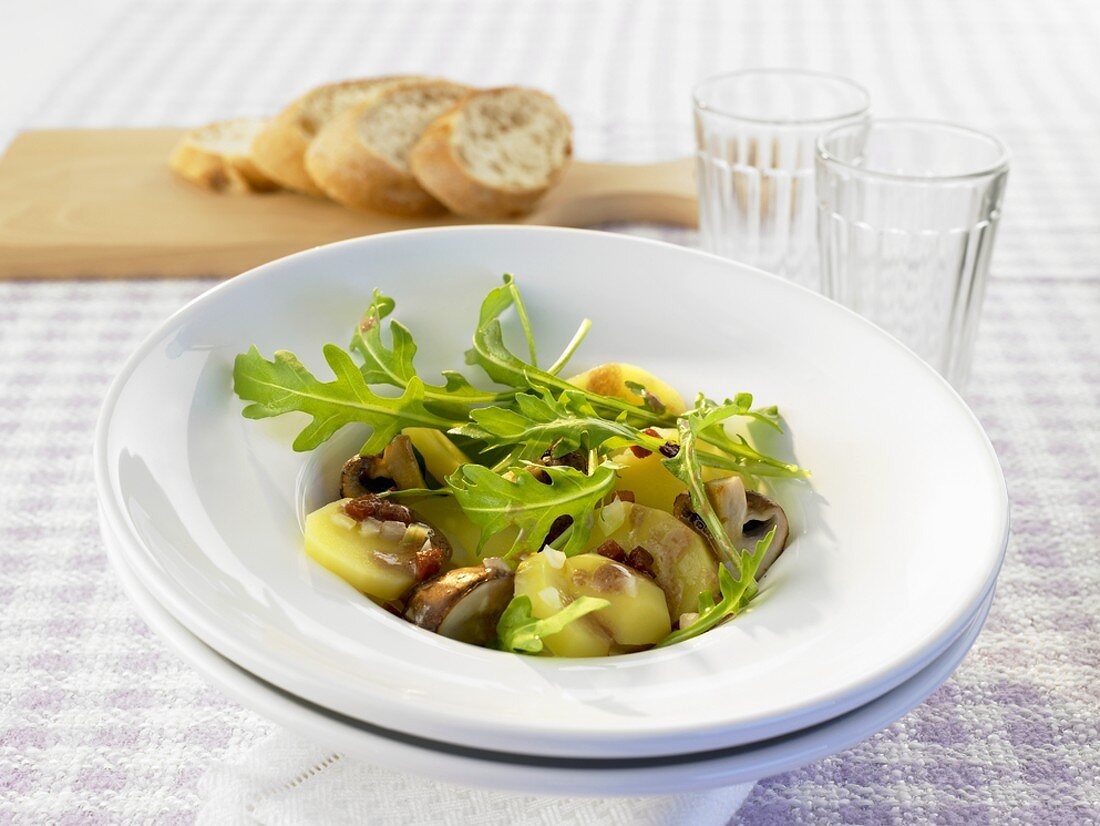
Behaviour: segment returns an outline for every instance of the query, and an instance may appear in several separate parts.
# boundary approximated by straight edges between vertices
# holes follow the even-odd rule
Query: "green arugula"
[[[501,650],[516,653],[539,654],[544,648],[543,638],[559,632],[572,622],[587,614],[606,608],[610,604],[609,600],[586,596],[581,596],[551,616],[540,620],[533,618],[531,599],[524,594],[513,598],[501,616],[497,628],[498,646]]]
[[[496,446],[508,446],[513,448],[504,461],[510,466],[522,460],[535,461],[551,448],[557,457],[578,449],[592,450],[615,438],[617,447],[636,445],[655,452],[664,442],[663,438],[651,436],[621,421],[603,418],[584,395],[576,391],[563,391],[556,400],[548,389],[537,393],[519,393],[514,398],[515,408],[486,407],[470,411],[470,423],[455,429],[452,433],[477,439]]]
[[[510,351],[505,343],[500,316],[507,309],[515,304],[518,291],[511,276],[505,275],[505,285],[492,290],[482,304],[478,327],[473,336],[473,346],[466,354],[466,363],[479,366],[494,382],[522,390],[537,390],[543,388],[581,393],[605,416],[616,418],[624,414],[628,422],[645,426],[671,424],[671,418],[664,414],[659,414],[641,405],[635,405],[623,400],[579,389],[550,372],[541,370],[533,363],[524,361]]]
[[[795,464],[790,464],[766,455],[755,449],[741,436],[731,437],[722,424],[731,417],[749,417],[783,433],[776,407],[752,409],[753,395],[746,393],[738,393],[733,400],[727,399],[720,405],[700,395],[697,399],[695,407],[685,415],[699,440],[719,449],[725,456],[706,451],[700,451],[699,460],[701,465],[746,473],[757,476],[767,476],[793,478],[805,478],[810,474]]]
[[[678,419],[679,448],[675,455],[662,460],[662,464],[675,476],[687,486],[694,510],[703,521],[716,548],[725,561],[739,570],[739,555],[736,547],[731,541],[706,492],[702,472],[703,468],[697,433],[698,413],[693,411]]]
[[[481,546],[490,537],[511,526],[516,526],[520,531],[505,558],[540,550],[542,542],[556,519],[567,515],[573,519],[572,530],[562,550],[569,556],[582,551],[591,529],[589,517],[597,505],[615,487],[615,470],[607,466],[595,467],[590,476],[565,465],[542,468],[549,477],[549,485],[523,470],[517,472],[512,480],[478,464],[465,464],[445,480],[466,516],[481,529]]]
[[[348,353],[330,343],[323,348],[324,356],[336,379],[331,382],[322,382],[315,378],[293,354],[286,351],[277,351],[270,362],[254,347],[236,357],[233,370],[234,390],[241,399],[250,402],[242,411],[247,419],[264,419],[295,411],[309,414],[313,419],[294,440],[293,450],[308,451],[319,446],[346,424],[361,422],[371,425],[373,432],[361,450],[362,455],[379,454],[401,430],[407,427],[423,427],[446,429],[459,425],[459,421],[441,416],[425,408],[422,382],[415,376],[408,380],[403,394],[397,397],[383,397],[372,392],[361,372]]]
[[[391,319],[389,324],[391,344],[387,345],[382,336],[383,320],[393,312],[396,302],[375,289],[373,300],[360,321],[349,347],[363,358],[360,369],[367,384],[384,384],[404,389],[418,374],[413,363],[418,348],[409,329],[395,319]],[[455,371],[442,371],[446,383],[442,386],[424,384],[423,393],[425,405],[446,415],[461,416],[473,406],[506,402],[514,395],[514,391],[499,392],[485,391],[474,387],[462,374]]]
[[[739,576],[735,580],[726,564],[719,564],[718,578],[721,598],[716,604],[710,592],[700,595],[699,617],[687,627],[673,632],[658,643],[656,647],[665,647],[697,636],[711,629],[726,619],[743,611],[757,592],[756,572],[774,538],[775,532],[774,527],[767,535],[757,542],[753,553],[743,549],[738,560]]]

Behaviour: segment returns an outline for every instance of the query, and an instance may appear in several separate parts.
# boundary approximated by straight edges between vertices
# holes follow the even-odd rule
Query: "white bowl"
[[[801,729],[866,703],[916,673],[961,634],[996,576],[1007,540],[1008,512],[1004,482],[991,446],[970,411],[942,379],[894,339],[836,304],[757,270],[683,248],[611,234],[530,227],[465,227],[381,235],[323,247],[268,264],[207,292],[164,323],[129,360],[107,396],[95,441],[97,487],[105,518],[141,581],[190,632],[253,674],[325,708],[406,734],[477,748],[569,757],[653,756],[724,748]],[[398,299],[398,313],[422,346],[417,362],[424,376],[461,365],[481,297],[508,270],[519,275],[543,352],[559,349],[584,314],[596,322],[573,366],[620,359],[647,366],[683,391],[721,397],[743,389],[781,408],[789,427],[790,443],[770,446],[814,471],[813,485],[780,490],[795,523],[793,543],[766,578],[761,599],[748,614],[689,643],[635,655],[584,661],[519,657],[461,644],[422,631],[377,608],[303,555],[299,519],[305,495],[316,494],[325,457],[294,454],[288,444],[304,422],[296,417],[260,422],[244,420],[229,385],[233,356],[254,343],[265,353],[288,348],[323,376],[322,344],[345,341],[376,286]]]
[[[369,724],[316,707],[263,681],[213,651],[170,616],[145,589],[127,565],[109,528],[103,523],[103,535],[113,567],[141,616],[168,646],[212,684],[243,705],[318,744],[375,765],[451,783],[544,795],[597,796],[670,794],[730,786],[789,771],[847,749],[889,725],[917,706],[952,674],[979,635],[994,595],[990,591],[965,631],[927,666],[889,692],[835,719],[784,736],[709,753],[638,760],[572,760],[476,751],[408,737],[396,737]]]

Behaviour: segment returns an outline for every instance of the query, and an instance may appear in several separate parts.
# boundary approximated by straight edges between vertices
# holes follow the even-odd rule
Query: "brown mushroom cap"
[[[485,646],[494,638],[499,619],[514,595],[514,573],[505,566],[486,565],[454,569],[416,587],[409,597],[405,613],[407,620],[427,630],[464,642]]]
[[[757,541],[763,539],[774,527],[775,535],[758,568],[757,578],[762,577],[786,547],[789,539],[789,522],[784,510],[776,501],[755,491],[746,491],[747,509],[742,527],[742,539],[738,547],[753,549]]]
[[[427,487],[409,438],[404,435],[397,435],[380,455],[368,456],[353,455],[344,465],[341,473],[340,496],[353,498],[372,493],[379,493],[394,486],[402,490]]]
[[[707,494],[715,511],[732,542],[740,549],[752,551],[774,526],[775,535],[757,570],[756,578],[760,579],[784,550],[789,540],[789,521],[782,507],[773,499],[754,491],[747,491],[740,477],[733,476],[705,483]],[[673,513],[679,519],[703,535],[713,547],[713,542],[703,520],[693,511],[689,495],[684,492],[675,499]]]

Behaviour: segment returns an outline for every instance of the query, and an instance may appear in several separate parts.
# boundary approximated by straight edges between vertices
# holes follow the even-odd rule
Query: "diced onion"
[[[619,528],[623,523],[625,519],[625,508],[623,500],[616,498],[615,500],[601,509],[599,518],[602,529],[605,535],[609,535]]]
[[[413,546],[419,546],[428,542],[428,530],[423,524],[410,524],[405,530],[402,537],[402,544]]]
[[[407,526],[404,523],[396,521],[386,521],[381,524],[380,537],[384,540],[398,542],[404,537]]]
[[[545,557],[548,564],[555,569],[562,569],[566,560],[566,555],[561,551],[546,545],[542,552]]]
[[[539,593],[539,598],[554,610],[560,610],[562,606],[561,597],[557,589],[550,587],[545,587]]]
[[[503,573],[508,573],[512,570],[507,563],[500,557],[488,557],[481,562],[486,569],[493,570]]]
[[[341,513],[332,513],[330,516],[331,521],[340,527],[346,530],[354,530],[356,526],[356,521],[348,515]]]
[[[359,528],[360,534],[365,537],[370,536],[376,536],[380,533],[383,523],[379,520],[373,517],[369,517],[360,523]]]

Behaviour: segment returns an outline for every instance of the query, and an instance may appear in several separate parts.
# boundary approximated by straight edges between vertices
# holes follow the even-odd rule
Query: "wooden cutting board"
[[[168,154],[183,130],[168,129],[30,131],[18,136],[0,161],[0,278],[133,277],[228,276],[301,249],[356,236],[419,227],[472,223],[456,217],[413,220],[347,210],[329,202],[287,192],[246,196],[218,195],[175,178],[166,165]],[[696,208],[691,160],[686,159],[651,165],[573,164],[562,181],[522,223],[581,227],[620,221],[643,221],[695,226]]]

